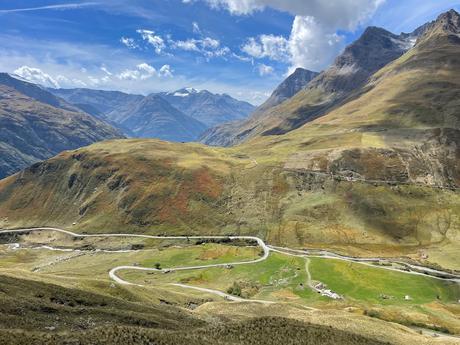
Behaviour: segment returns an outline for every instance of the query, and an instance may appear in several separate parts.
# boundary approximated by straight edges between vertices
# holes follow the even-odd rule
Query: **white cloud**
[[[172,70],[170,65],[163,65],[158,72],[153,66],[152,66],[144,62],[145,63],[138,64],[135,69],[127,69],[117,75],[118,79],[123,80],[145,80],[149,79],[153,77],[173,77]]]
[[[385,0],[331,0],[327,1],[323,0],[204,0],[213,7],[222,7],[237,15],[248,14],[269,7],[282,11],[288,12],[294,15],[314,17],[318,22],[329,27],[333,27],[351,30],[371,16],[375,11]]]
[[[107,69],[105,65],[102,65],[100,69],[108,76],[112,76],[112,73]]]
[[[43,6],[34,7],[22,8],[10,9],[0,10],[0,14],[6,13],[27,12],[31,11],[48,10],[66,10],[77,9],[90,6],[95,6],[99,4],[100,3],[92,2],[89,2],[85,3],[75,3],[59,4]]]
[[[262,35],[257,38],[249,38],[247,42],[241,47],[242,51],[255,58],[268,58],[272,60],[281,61],[285,61],[289,59],[289,41],[282,36],[266,35]]]
[[[173,48],[191,51],[203,52],[207,50],[215,50],[220,47],[220,41],[208,37],[201,39],[188,39],[184,41],[176,41],[170,40],[171,46]]]
[[[150,30],[140,29],[136,31],[136,32],[140,34],[143,40],[147,41],[148,43],[154,47],[155,51],[157,54],[161,54],[165,47],[165,43],[163,38],[157,35],[155,35],[155,32]]]
[[[172,56],[170,53],[167,53],[168,50],[180,50],[199,53],[207,58],[220,57],[231,55],[231,51],[228,47],[222,46],[220,41],[211,37],[191,38],[184,40],[174,40],[170,35],[166,35],[164,40],[160,35],[156,35],[154,31],[142,29],[136,31],[141,35],[143,40],[147,42],[154,47],[157,54],[161,53]],[[199,26],[194,21],[193,25],[194,31],[199,31]]]
[[[171,49],[177,49],[187,51],[191,51],[195,52],[200,53],[206,57],[206,58],[221,57],[228,55],[231,55],[231,50],[227,47],[221,45],[220,41],[209,37],[203,37],[205,38],[195,39],[193,38],[182,41],[175,41],[171,39],[168,41]]]
[[[273,74],[274,70],[274,68],[270,66],[263,64],[259,64],[258,67],[259,75],[262,76]]]
[[[59,88],[59,83],[53,78],[49,75],[44,72],[40,69],[27,66],[18,67],[13,73],[28,81],[42,85],[48,87]]]
[[[201,0],[208,3],[213,8],[224,8],[236,15],[250,14],[268,7],[289,13],[295,16],[293,23],[290,38],[280,36],[264,35],[249,38],[246,43],[242,46],[241,50],[251,57],[258,59],[266,58],[271,60],[282,61],[290,64],[290,69],[301,67],[319,71],[331,63],[333,59],[344,47],[344,38],[336,33],[341,30],[351,31],[371,17],[376,10],[385,0],[255,0]]]
[[[171,42],[173,47],[179,49],[189,51],[200,51],[200,50],[197,44],[198,42],[197,40],[193,39],[189,39],[184,41],[179,41]]]
[[[133,38],[123,37],[120,40],[120,42],[130,49],[135,49],[139,47]]]
[[[280,61],[291,64],[290,70],[301,67],[313,70],[320,71],[334,59],[344,46],[344,38],[334,32],[330,32],[321,25],[312,17],[295,16],[290,36],[288,39],[281,36],[266,35],[262,35],[256,38],[252,37],[241,47],[241,50],[250,56],[257,59],[262,59],[266,58],[275,61]]]
[[[319,71],[328,65],[337,56],[344,46],[344,38],[334,32],[330,32],[321,25],[319,25],[313,17],[306,17],[296,16],[293,25],[289,41],[289,46],[291,65],[291,70],[298,67],[310,68],[308,69]]]
[[[164,65],[160,68],[159,72],[159,76],[164,77],[173,77],[173,71],[170,66],[171,65]]]
[[[196,22],[192,22],[192,27],[193,33],[198,34],[202,34],[201,30],[198,23]]]

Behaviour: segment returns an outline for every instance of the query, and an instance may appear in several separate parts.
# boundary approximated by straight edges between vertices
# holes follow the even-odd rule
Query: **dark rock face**
[[[330,68],[324,72],[308,86],[309,89],[320,88],[326,92],[335,93],[339,95],[348,93],[361,86],[366,82],[371,75],[392,61],[397,59],[413,46],[412,35],[397,36],[383,29],[375,27],[368,27],[357,41],[347,47]]]
[[[185,114],[203,123],[208,127],[215,126],[224,123],[244,119],[254,110],[254,106],[246,102],[237,100],[225,94],[214,94],[205,90],[199,91],[192,88],[186,88],[173,92],[158,94],[173,106]]]
[[[301,68],[297,68],[294,72],[283,81],[275,90],[267,101],[262,104],[259,108],[257,108],[256,112],[261,112],[277,105],[281,103],[290,98],[296,94],[301,90],[307,86],[310,81],[317,77],[319,73],[308,70]]]
[[[36,85],[13,78],[9,75],[1,74],[0,80],[0,178],[10,175],[40,160],[49,158],[62,151],[82,147],[98,141],[123,137],[121,133],[110,125],[91,116],[81,111]]]

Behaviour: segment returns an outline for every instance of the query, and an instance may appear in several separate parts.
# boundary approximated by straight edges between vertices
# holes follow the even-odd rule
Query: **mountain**
[[[459,17],[456,12],[447,12],[429,25],[412,48],[364,80],[360,71],[353,71],[355,83],[346,78],[339,83],[337,77],[320,84],[324,86],[331,85],[345,93],[353,85],[358,85],[347,99],[323,115],[285,134],[273,136],[259,136],[246,143],[230,148],[215,148],[197,144],[183,144],[139,139],[103,142],[59,155],[0,182],[0,227],[52,225],[97,231],[120,228],[124,231],[170,234],[256,234],[272,244],[289,247],[330,248],[355,255],[386,256],[417,255],[421,249],[430,253],[450,245],[451,250],[430,259],[432,265],[448,262],[450,266],[459,267],[455,256],[460,248],[460,193],[460,60]],[[375,47],[371,45],[368,55],[372,56]],[[316,78],[328,79],[329,73]]]
[[[213,94],[206,90],[200,91],[190,88],[185,88],[174,92],[151,94],[145,102],[146,96],[128,94],[122,92],[85,89],[49,89],[53,93],[82,110],[96,117],[104,120],[121,129],[127,136],[138,136],[145,137],[146,133],[153,133],[150,121],[145,122],[150,128],[143,129],[138,127],[134,130],[125,124],[122,124],[120,119],[125,119],[128,114],[136,112],[135,116],[139,118],[139,109],[146,106],[147,102],[151,108],[153,101],[158,101],[157,110],[162,108],[161,115],[164,122],[167,111],[171,112],[172,117],[169,121],[168,130],[161,129],[157,133],[163,133],[160,139],[165,139],[175,137],[182,141],[195,141],[206,128],[219,124],[247,117],[254,108],[251,104],[237,100],[227,95]],[[177,123],[178,118],[189,123]],[[169,103],[175,110],[165,105],[165,101]],[[142,121],[136,122],[136,126],[142,126]],[[179,126],[176,129],[172,127],[174,123]],[[175,136],[173,131],[178,131]],[[164,101],[157,96],[160,96]]]
[[[347,79],[339,85],[348,96],[321,115],[284,134],[256,136],[232,148],[217,148],[194,143],[183,144],[149,139],[132,139],[100,142],[55,156],[0,181],[0,228],[53,226],[84,234],[112,233],[187,236],[187,242],[144,239],[134,243],[142,252],[106,253],[102,248],[131,250],[132,241],[76,237],[72,240],[53,232],[2,235],[4,273],[0,276],[1,336],[7,344],[57,344],[61,343],[100,344],[160,343],[165,344],[365,344],[457,344],[460,289],[457,282],[429,276],[433,269],[460,273],[460,14],[451,10],[426,26],[411,49],[382,67],[356,86]],[[219,235],[257,235],[274,249],[267,260],[248,265],[171,272],[167,267],[191,260],[213,264],[225,255],[226,262],[262,258],[255,248],[235,247],[247,242],[233,243],[231,251],[224,250],[227,238],[212,244],[194,240],[192,236]],[[106,275],[116,265],[159,267],[167,274],[147,274],[133,268],[119,276],[137,285],[112,283]],[[345,298],[329,301],[308,286],[320,283]],[[228,303],[209,289],[237,294],[254,300]],[[313,257],[328,251],[368,260],[364,265],[341,258]],[[45,239],[56,249],[80,248],[81,252],[36,251]],[[171,285],[172,281],[200,289],[199,293]],[[308,251],[314,255],[295,257],[296,250]],[[292,248],[285,253],[276,253],[276,246]],[[254,255],[242,258],[247,249]],[[410,272],[416,264],[425,267]]]
[[[129,94],[117,91],[106,91],[81,88],[75,89],[49,89],[50,92],[59,97],[76,106],[86,112],[101,119],[110,120],[105,115],[114,111],[114,110],[132,103],[140,102],[145,96]]]
[[[3,86],[12,88],[25,95],[39,102],[58,108],[66,110],[75,111],[79,111],[76,107],[66,102],[61,98],[56,96],[45,89],[25,80],[20,77],[15,75],[11,75],[7,73],[0,73],[0,84]]]
[[[258,135],[277,135],[285,133],[299,127],[305,123],[325,114],[332,109],[343,103],[356,89],[364,85],[370,76],[384,66],[398,58],[411,48],[415,42],[416,36],[423,30],[419,29],[410,34],[395,35],[383,29],[375,27],[368,27],[359,39],[347,47],[331,66],[316,77],[302,90],[286,101],[274,107],[269,107],[265,111],[257,112],[246,121],[241,122],[237,126],[233,124],[228,127],[224,126],[216,128],[208,132],[206,136],[202,138],[202,142],[211,145],[231,146]]]
[[[261,106],[257,108],[256,112],[262,112],[283,102],[288,99],[292,97],[308,85],[308,83],[316,77],[320,73],[311,71],[302,68],[298,68],[280,84],[271,95],[268,100],[264,102]]]
[[[294,72],[279,85],[271,95],[268,100],[258,107],[251,115],[251,119],[253,119],[263,115],[267,110],[279,104],[292,97],[307,85],[312,80],[319,74],[302,68],[297,68]],[[244,126],[245,122],[243,119],[239,121],[229,122],[211,128],[204,132],[200,139],[201,142],[215,146],[229,146],[228,138],[232,138],[233,134],[238,132],[240,126]]]
[[[56,97],[37,85],[14,78],[6,74],[0,74],[0,135],[0,177],[4,177],[14,173],[38,161],[49,158],[62,151],[85,146],[98,141],[123,137],[118,131],[109,125],[78,110],[63,100]]]
[[[237,120],[245,119],[254,110],[254,106],[246,102],[237,100],[226,94],[214,94],[206,90],[199,91],[192,88],[185,88],[172,92],[159,94],[173,106],[181,111],[185,114],[203,123],[208,127],[216,126],[216,125]]]
[[[128,106],[108,114],[107,117],[118,124],[134,137],[143,138],[158,138],[171,141],[184,141],[188,142],[193,141],[205,130],[206,126],[200,122],[184,114],[169,104],[168,102],[158,95],[153,94],[143,98],[141,101],[132,103]]]

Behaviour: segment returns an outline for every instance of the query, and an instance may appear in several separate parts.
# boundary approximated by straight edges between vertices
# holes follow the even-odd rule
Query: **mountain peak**
[[[421,36],[417,44],[417,45],[422,44],[422,45],[429,44],[437,44],[438,40],[444,38],[442,37],[448,38],[451,42],[455,42],[458,44],[460,41],[460,14],[453,9],[439,15],[437,19],[427,25],[426,29]]]
[[[366,28],[361,37],[361,38],[365,38],[370,36],[381,35],[395,35],[383,28],[375,26],[370,26]]]
[[[460,32],[460,14],[456,11],[453,9],[450,10],[440,15],[437,19],[435,23],[435,26],[437,23],[437,26],[441,26],[443,30],[455,33],[455,34],[459,34]]]

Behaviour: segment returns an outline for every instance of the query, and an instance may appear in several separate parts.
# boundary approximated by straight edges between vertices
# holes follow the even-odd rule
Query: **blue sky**
[[[440,13],[451,8],[460,9],[459,0],[398,1],[394,0],[238,0],[117,0],[92,1],[0,0],[0,70],[20,74],[26,78],[50,86],[107,89],[146,94],[151,92],[175,90],[187,86],[223,93],[258,104],[262,102],[285,76],[297,66],[319,71],[327,67],[345,46],[357,38],[368,25],[381,26],[395,33],[411,31],[427,21],[432,20]]]

